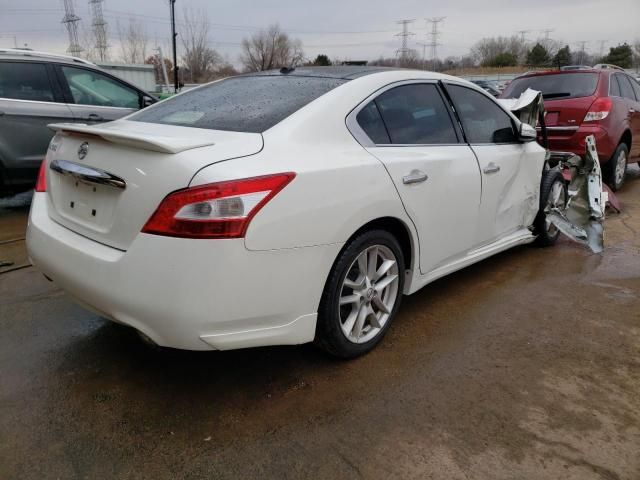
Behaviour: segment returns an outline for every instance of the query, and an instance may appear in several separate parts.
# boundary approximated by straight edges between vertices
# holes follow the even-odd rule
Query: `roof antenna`
[[[295,69],[296,68],[292,66],[290,67],[283,67],[280,69],[280,73],[283,74],[287,74],[292,73]]]

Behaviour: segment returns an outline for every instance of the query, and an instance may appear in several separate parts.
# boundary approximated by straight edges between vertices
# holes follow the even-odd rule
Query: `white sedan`
[[[543,177],[546,151],[535,142],[536,130],[521,122],[483,90],[462,79],[428,72],[357,67],[287,69],[228,78],[187,92],[117,121],[101,125],[59,124],[44,161],[31,208],[27,240],[32,263],[80,303],[103,317],[132,327],[158,345],[192,350],[227,349],[314,341],[333,355],[353,357],[371,350],[385,335],[403,298],[436,279],[509,248],[537,240],[552,245],[559,230],[544,217],[551,207],[566,204],[566,187],[559,172]]]

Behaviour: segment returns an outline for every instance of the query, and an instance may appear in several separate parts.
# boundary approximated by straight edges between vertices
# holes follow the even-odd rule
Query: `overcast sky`
[[[291,36],[301,39],[307,56],[312,59],[320,52],[338,59],[373,59],[383,55],[392,57],[400,46],[398,19],[415,19],[409,30],[416,34],[409,38],[409,46],[423,52],[419,42],[427,42],[425,17],[446,17],[440,26],[438,58],[465,54],[476,41],[487,36],[508,36],[527,29],[526,38],[532,40],[544,36],[543,29],[554,29],[550,37],[571,45],[571,49],[580,49],[577,42],[587,40],[586,50],[598,54],[603,40],[606,52],[609,46],[640,39],[640,0],[449,0],[268,0],[177,0],[176,6],[179,21],[184,8],[203,10],[211,23],[210,44],[236,65],[242,38],[272,23],[278,22]],[[15,39],[19,47],[25,44],[34,49],[64,53],[67,47],[66,31],[60,21],[63,15],[62,0],[0,0],[0,47],[12,47]],[[130,17],[143,21],[151,44],[158,43],[168,51],[170,32],[167,0],[104,0],[104,12],[108,26],[112,57],[118,57],[117,22],[126,23]],[[76,12],[85,28],[90,26],[88,0],[74,0]]]

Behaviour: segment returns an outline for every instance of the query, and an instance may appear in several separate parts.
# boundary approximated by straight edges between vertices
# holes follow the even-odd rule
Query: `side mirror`
[[[157,102],[152,98],[147,96],[144,96],[142,99],[142,107],[140,108],[145,108]]]
[[[526,123],[520,123],[518,137],[521,142],[531,142],[537,140],[537,132],[535,128],[530,125]]]

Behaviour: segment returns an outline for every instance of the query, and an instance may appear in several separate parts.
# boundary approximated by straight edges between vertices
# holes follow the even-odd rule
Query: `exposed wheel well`
[[[629,151],[630,149],[631,151],[632,139],[632,138],[630,130],[626,130],[622,135],[620,143],[625,143]]]
[[[413,252],[413,244],[411,235],[407,226],[399,219],[392,217],[382,217],[369,222],[361,227],[352,235],[347,243],[348,244],[350,240],[364,231],[376,229],[379,229],[387,231],[396,237],[401,246],[406,268],[409,269],[413,268],[412,262],[414,257]]]

